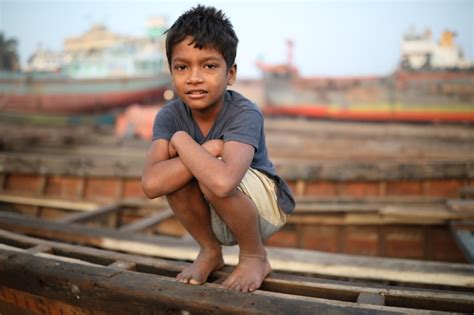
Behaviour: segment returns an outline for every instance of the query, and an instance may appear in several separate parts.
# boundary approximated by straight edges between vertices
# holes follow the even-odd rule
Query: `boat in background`
[[[64,44],[64,51],[58,53],[39,49],[32,56],[24,72],[0,72],[0,111],[65,114],[72,113],[96,113],[136,103],[156,103],[164,100],[164,92],[171,88],[171,80],[164,56],[161,36],[162,32],[156,31],[164,28],[162,20],[149,22],[149,32],[147,37],[132,37],[115,34],[108,31],[104,26],[96,25],[83,35],[76,38],[66,38]]]
[[[274,65],[258,63],[264,77],[266,106],[262,109],[266,115],[300,116],[339,120],[378,121],[467,123],[474,123],[474,66],[463,57],[461,49],[454,42],[455,33],[448,31],[444,32],[438,45],[431,41],[431,31],[421,35],[410,33],[404,36],[401,47],[401,61],[399,67],[393,74],[386,76],[322,77],[307,78],[301,77],[292,62],[292,42],[288,43],[288,60],[286,64]]]
[[[169,76],[164,74],[160,76],[84,79],[76,79],[59,74],[43,73],[12,73],[0,72],[0,111],[39,113],[78,113],[91,112],[95,113],[102,112],[119,107],[124,107],[136,103],[148,103],[163,100],[165,91],[169,89],[171,82]]]

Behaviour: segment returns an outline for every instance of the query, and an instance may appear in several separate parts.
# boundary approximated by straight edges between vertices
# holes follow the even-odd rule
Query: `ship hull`
[[[3,73],[0,77],[0,109],[7,111],[38,113],[67,113],[98,112],[117,107],[127,106],[134,103],[144,103],[163,99],[163,92],[170,87],[170,78],[166,74],[154,77],[124,78],[91,79],[77,80],[54,74],[42,76],[19,74],[7,74]]]
[[[264,114],[272,116],[289,116],[315,118],[334,120],[359,121],[390,122],[431,122],[454,123],[474,123],[474,110],[467,107],[462,108],[457,111],[440,108],[433,108],[426,110],[419,108],[408,108],[392,110],[388,109],[381,109],[374,105],[363,109],[356,107],[349,109],[328,105],[314,105],[309,104],[305,105],[288,105],[268,106],[263,109]]]
[[[265,81],[266,97],[266,105],[262,110],[268,115],[298,116],[337,120],[371,121],[388,122],[392,121],[413,122],[474,123],[474,75],[472,71],[459,72],[445,71],[420,72],[398,71],[387,77],[316,78],[284,77],[266,73]]]

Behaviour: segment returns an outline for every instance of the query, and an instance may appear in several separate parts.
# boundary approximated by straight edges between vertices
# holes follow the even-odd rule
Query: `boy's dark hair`
[[[228,69],[233,65],[235,61],[238,39],[229,20],[221,10],[217,10],[213,7],[207,7],[202,5],[198,5],[182,14],[167,31],[166,46],[166,53],[170,70],[173,48],[187,36],[192,36],[194,47],[200,49],[206,46],[210,45],[222,54],[227,64]]]

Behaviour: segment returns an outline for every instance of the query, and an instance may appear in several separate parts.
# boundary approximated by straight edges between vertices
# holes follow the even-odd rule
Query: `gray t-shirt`
[[[254,147],[255,151],[253,159],[251,163],[251,167],[264,173],[274,180],[278,188],[277,191],[278,203],[280,207],[285,213],[289,214],[293,211],[295,204],[291,191],[286,182],[276,174],[275,169],[272,163],[269,159],[265,140],[263,115],[257,106],[249,100],[236,92],[228,90],[225,95],[224,105],[212,127],[206,137],[203,136],[197,124],[192,116],[191,110],[178,98],[169,102],[159,111],[155,119],[153,129],[153,140],[164,139],[169,141],[175,132],[183,130],[187,132],[197,143],[202,144],[209,140],[216,139],[222,139],[225,141],[236,141],[248,144]]]

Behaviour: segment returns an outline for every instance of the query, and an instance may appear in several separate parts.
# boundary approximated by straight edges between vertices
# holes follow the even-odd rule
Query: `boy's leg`
[[[224,198],[216,196],[210,192],[207,188],[201,185],[201,190],[212,205],[217,214],[219,215],[233,233],[236,239],[240,249],[239,262],[237,266],[234,270],[224,282],[223,286],[233,290],[246,292],[255,290],[260,287],[264,279],[271,271],[271,267],[266,255],[266,253],[259,230],[257,208],[251,199],[243,193],[237,189],[230,195]]]
[[[200,251],[194,263],[177,275],[177,280],[184,283],[197,284],[201,284],[206,281],[210,273],[223,267],[224,263],[220,244],[211,228],[209,206],[203,197],[196,180],[192,179],[189,183],[174,193],[167,195],[167,199],[170,206],[179,220],[200,246]]]

